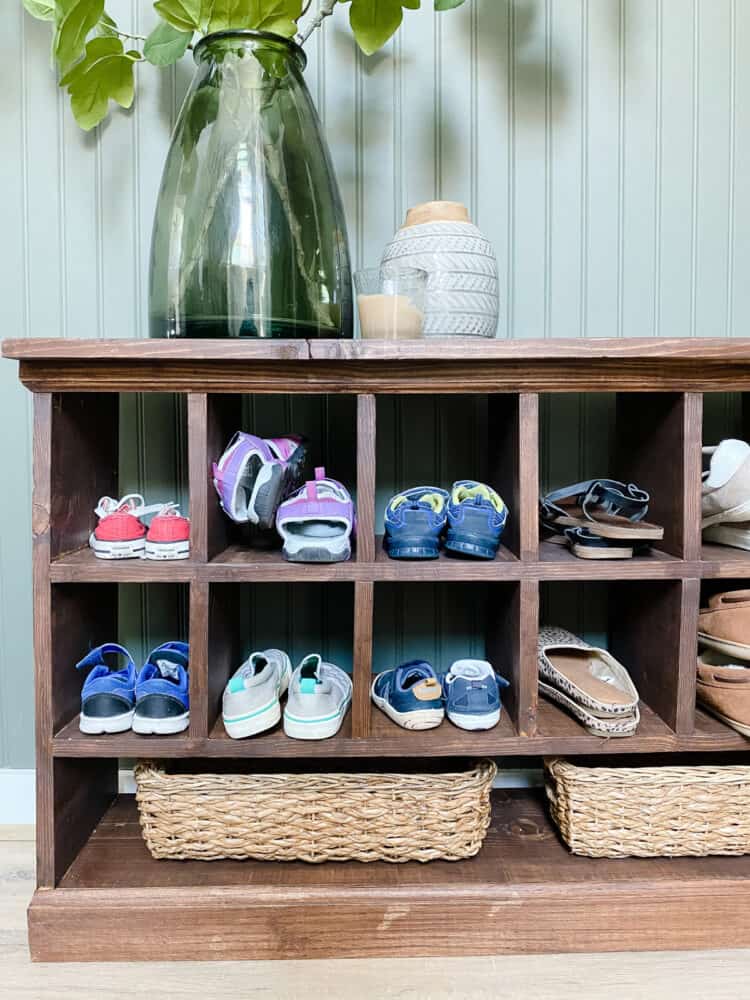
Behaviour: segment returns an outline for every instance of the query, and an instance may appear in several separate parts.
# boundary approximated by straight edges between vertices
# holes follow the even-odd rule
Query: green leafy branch
[[[332,12],[338,3],[348,3],[350,26],[360,49],[369,55],[381,48],[401,26],[404,10],[418,10],[421,0],[319,0],[314,11],[312,0],[157,0],[152,4],[159,17],[158,23],[147,37],[122,30],[105,10],[105,0],[21,0],[31,17],[50,23],[53,29],[52,55],[60,74],[60,86],[68,90],[73,116],[83,130],[91,130],[106,117],[111,100],[124,108],[131,108],[135,94],[135,65],[144,60],[158,67],[168,66],[178,61],[192,45],[195,37],[218,31],[251,29],[267,31],[297,40],[302,45]],[[435,11],[443,11],[459,7],[466,0],[433,0]]]

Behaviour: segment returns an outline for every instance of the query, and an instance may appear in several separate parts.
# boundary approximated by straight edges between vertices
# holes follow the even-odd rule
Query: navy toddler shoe
[[[433,559],[439,556],[440,537],[446,525],[446,508],[449,495],[444,489],[422,486],[407,490],[394,496],[387,505],[384,520],[385,526],[384,549],[390,557],[396,559]]]
[[[447,509],[447,531],[444,548],[451,551],[485,559],[494,559],[500,544],[500,540],[507,518],[507,508],[498,494],[487,485],[475,481],[467,480],[454,483]]]
[[[120,733],[131,729],[135,704],[136,669],[132,658],[125,648],[115,643],[108,643],[94,649],[76,665],[78,669],[91,669],[83,685],[79,726],[81,732],[88,734]],[[103,657],[110,655],[125,658],[127,664],[119,669],[111,669]]]
[[[424,730],[439,726],[444,717],[442,686],[432,666],[425,661],[413,660],[399,667],[381,673],[374,679],[371,690],[372,700],[385,714],[401,727],[411,730]]]
[[[500,690],[509,686],[509,682],[495,673],[490,663],[482,660],[465,659],[454,662],[448,672],[443,678],[443,687],[446,704],[446,713],[449,720],[459,728],[472,731],[490,729],[499,723],[502,708]]]
[[[189,645],[183,642],[168,642],[154,649],[138,675],[135,689],[136,701],[132,724],[133,731],[140,734],[175,734],[187,729],[189,722],[189,684],[188,667]]]

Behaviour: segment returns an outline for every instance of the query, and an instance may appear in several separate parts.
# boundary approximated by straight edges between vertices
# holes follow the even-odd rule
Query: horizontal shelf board
[[[265,550],[234,544],[226,548],[203,568],[206,578],[213,582],[250,580],[261,582],[305,582],[352,581],[367,577],[357,559],[356,550],[349,561],[333,563],[312,563],[290,562],[284,559],[280,549]]]
[[[611,579],[616,580],[629,579],[678,578],[699,575],[698,563],[689,563],[667,553],[654,548],[649,555],[635,556],[629,559],[605,560],[579,558],[565,546],[548,541],[541,541],[539,547],[539,558],[538,575],[540,579],[550,580],[559,579]]]
[[[330,739],[317,741],[293,740],[286,736],[280,724],[268,732],[242,740],[232,740],[226,735],[220,716],[216,721],[207,740],[182,734],[174,737],[144,736],[132,733],[92,736],[80,733],[77,716],[53,739],[53,754],[58,757],[256,758],[260,759],[351,758],[378,757],[387,758],[454,757],[480,755],[502,757],[561,754],[664,753],[680,751],[725,751],[750,750],[750,741],[701,710],[696,713],[696,732],[690,736],[676,736],[662,720],[645,705],[641,706],[642,720],[637,734],[632,737],[609,740],[590,735],[573,718],[544,699],[539,699],[538,734],[534,737],[519,737],[509,716],[504,711],[499,725],[490,731],[470,732],[459,729],[446,720],[436,729],[419,732],[403,730],[373,706],[371,718],[371,736],[354,739],[351,734],[351,713],[347,716],[338,734]]]
[[[464,890],[469,893],[516,885],[548,887],[618,883],[628,887],[634,883],[702,880],[708,878],[750,879],[750,856],[660,859],[592,859],[572,856],[558,837],[546,811],[543,789],[494,791],[492,821],[481,852],[469,861],[405,864],[338,862],[314,865],[301,862],[223,861],[168,861],[152,859],[142,838],[134,796],[120,796],[106,813],[60,883],[60,889],[166,889],[218,887],[239,887],[253,896],[280,903],[286,893],[301,892],[325,895],[337,892],[396,892],[446,889],[454,899]]]
[[[115,339],[9,338],[2,342],[2,356],[20,360],[99,360],[120,361],[137,360],[182,361],[275,359],[342,360],[458,360],[462,359],[523,361],[532,360],[608,359],[619,360],[707,360],[750,361],[750,338],[663,338],[499,339],[444,336],[407,341],[271,339],[236,338],[218,339]]]
[[[455,580],[474,581],[508,579],[513,580],[520,579],[522,572],[521,564],[517,557],[502,544],[494,560],[455,556],[442,549],[437,559],[417,560],[392,559],[383,548],[383,536],[376,536],[376,562],[372,572],[374,580],[393,581],[416,581]]]
[[[50,564],[50,580],[54,583],[77,582],[105,582],[128,583],[163,582],[189,582],[195,578],[197,568],[200,564],[192,559],[178,560],[123,559],[109,560],[97,558],[89,545],[54,559]]]
[[[529,747],[540,746],[536,753],[555,754],[609,754],[714,751],[750,750],[750,740],[700,710],[696,712],[695,732],[691,735],[676,735],[644,702],[640,702],[641,720],[635,736],[607,739],[589,734],[572,716],[540,696],[537,720],[537,735],[525,741]]]

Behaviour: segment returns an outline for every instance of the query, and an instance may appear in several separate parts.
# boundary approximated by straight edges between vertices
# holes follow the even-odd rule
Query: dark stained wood
[[[47,888],[55,885],[53,765],[51,750],[51,739],[53,731],[52,621],[51,594],[49,579],[50,546],[51,490],[52,397],[49,393],[34,396],[32,525],[33,545],[32,551],[34,616],[34,686],[35,706],[37,886]]]
[[[355,739],[369,737],[371,729],[371,712],[370,689],[372,677],[373,625],[374,601],[374,586],[372,582],[360,582],[355,584],[354,605],[354,652],[353,665],[352,734]]]
[[[191,559],[204,563],[209,557],[209,504],[216,500],[210,477],[207,473],[215,456],[209,455],[208,430],[208,397],[202,393],[188,393],[187,398],[188,473],[190,518],[191,518]],[[213,522],[215,515],[212,509],[211,515],[212,531],[216,531]]]
[[[466,337],[433,337],[408,341],[340,340],[210,339],[90,339],[32,338],[4,339],[1,356],[21,360],[128,360],[147,359],[168,361],[321,359],[326,360],[386,360],[404,362],[423,359],[448,360],[489,358],[521,361],[578,359],[588,363],[599,359],[664,361],[680,359],[696,363],[711,360],[747,362],[750,357],[750,338],[650,338],[490,339]]]
[[[196,447],[196,463],[195,479],[197,490],[205,489],[206,531],[206,558],[210,559],[222,551],[239,536],[239,526],[232,523],[222,510],[213,483],[213,463],[218,461],[235,432],[242,429],[242,400],[240,396],[209,396],[206,403],[205,450]],[[202,485],[198,484],[201,461],[203,465]],[[194,480],[191,471],[191,485]]]
[[[609,602],[610,624],[609,650],[628,670],[642,699],[674,730],[680,720],[680,730],[687,725],[684,714],[687,709],[683,698],[677,699],[683,677],[680,669],[681,653],[686,648],[682,624],[683,591],[681,581],[640,581],[612,583]]]
[[[495,560],[483,560],[464,557],[442,550],[437,560],[400,560],[389,558],[383,547],[383,536],[377,536],[375,550],[376,565],[364,569],[372,579],[380,581],[476,581],[509,580],[519,580],[524,570],[519,560],[506,546],[501,545]]]
[[[276,865],[259,862],[154,862],[143,845],[131,799],[116,802],[65,877],[63,889],[36,893],[29,910],[30,949],[34,961],[100,960],[153,958],[154,939],[162,940],[162,959],[237,959],[433,955],[440,940],[440,953],[452,955],[748,946],[750,942],[750,858],[594,860],[570,855],[549,824],[541,790],[495,793],[491,826],[480,855],[468,861],[402,865],[345,863]]]
[[[540,563],[535,569],[535,575],[544,580],[567,580],[671,579],[700,575],[700,566],[698,562],[687,562],[653,547],[647,555],[617,560],[602,560],[579,558],[565,546],[549,541],[541,541],[539,548]]]
[[[508,509],[508,518],[503,535],[503,543],[517,558],[521,552],[520,544],[521,526],[524,517],[519,478],[521,424],[519,412],[519,397],[514,394],[494,394],[488,396],[487,417],[487,435],[488,447],[487,480],[503,499]],[[528,552],[528,558],[535,558],[535,552]]]
[[[683,421],[684,450],[681,457],[684,501],[682,515],[683,550],[682,554],[685,559],[692,560],[701,559],[701,497],[703,398],[699,393],[685,393]]]
[[[472,733],[460,730],[446,721],[438,728],[420,733],[409,732],[395,725],[380,710],[372,709],[370,737],[352,738],[351,713],[347,715],[339,733],[331,739],[302,743],[286,737],[281,726],[251,739],[232,740],[227,737],[219,714],[215,717],[208,740],[191,739],[187,734],[171,737],[148,737],[130,733],[110,736],[86,736],[79,732],[77,717],[57,735],[52,744],[55,757],[185,758],[194,760],[222,758],[303,761],[400,758],[426,761],[430,758],[481,756],[524,758],[554,755],[644,754],[750,752],[750,740],[703,712],[697,711],[695,732],[678,737],[646,704],[642,705],[642,722],[637,734],[626,739],[608,740],[589,735],[577,721],[541,697],[536,711],[537,733],[534,737],[519,736],[508,711],[503,712],[499,726],[487,732]]]
[[[213,700],[210,684],[211,654],[209,609],[210,603],[209,584],[204,582],[193,582],[190,587],[189,595],[190,689],[190,716],[189,737],[198,739],[206,738],[210,727],[210,714],[214,709],[208,707]]]
[[[664,527],[664,539],[654,547],[679,557],[698,558],[697,537],[693,525],[689,528],[686,522],[688,512],[687,497],[691,496],[690,515],[695,516],[696,482],[689,483],[685,471],[695,472],[695,462],[692,456],[688,461],[688,451],[694,447],[694,440],[687,442],[687,431],[695,432],[695,396],[682,394],[648,395],[619,394],[617,398],[617,427],[618,453],[613,478],[637,485],[651,494],[647,519]],[[700,427],[700,400],[698,396],[698,427]]]
[[[223,728],[221,721],[221,709],[223,692],[228,680],[241,664],[240,633],[240,588],[230,584],[216,584],[208,587],[207,658],[207,683],[208,697],[207,720],[210,732],[216,721]],[[228,742],[233,743],[239,742],[227,738]],[[197,598],[202,602],[204,597]]]
[[[357,548],[360,559],[365,562],[373,562],[375,558],[375,490],[376,468],[376,403],[374,395],[358,395],[357,400]]]
[[[700,576],[704,578],[750,578],[750,551],[712,543],[703,543],[701,549]]]
[[[486,586],[486,620],[485,647],[486,657],[496,672],[510,682],[510,687],[500,693],[508,718],[517,724],[520,714],[527,723],[529,708],[529,697],[522,670],[521,643],[521,618],[522,614],[521,583],[505,585],[493,584]],[[524,731],[529,731],[524,724]]]
[[[519,659],[519,672],[517,726],[520,737],[535,737],[537,730],[538,694],[538,673],[537,640],[539,625],[540,604],[539,583],[535,580],[523,580],[520,586],[519,631],[518,653]]]
[[[523,360],[521,351],[508,357],[464,355],[455,360],[443,355],[439,360],[422,360],[394,365],[393,360],[198,360],[21,360],[20,379],[33,392],[152,392],[271,393],[304,392],[310,394],[364,393],[461,394],[568,392],[610,392],[615,385],[619,392],[750,391],[750,364],[746,355],[730,359],[708,360],[702,363],[681,354],[670,360],[590,358]]]
[[[88,542],[90,533],[96,525],[95,507],[102,496],[117,497],[119,399],[116,394],[93,393],[53,396],[52,409],[51,486],[51,528],[50,551],[52,557],[77,549]]]
[[[700,601],[700,579],[687,579],[680,582],[679,637],[678,645],[679,653],[679,670],[677,682],[675,720],[675,729],[678,734],[691,734],[694,730],[696,699],[696,677],[698,646],[697,642],[698,616]]]
[[[118,760],[89,758],[74,760],[57,759],[53,760],[54,836],[54,879],[57,884],[89,838],[103,815],[117,796],[118,788]]]
[[[53,583],[66,583],[85,582],[98,583],[113,582],[118,583],[179,582],[186,583],[195,578],[198,562],[194,556],[186,560],[160,561],[145,559],[105,560],[97,558],[87,543],[84,547],[57,557],[50,565],[49,570],[50,578]],[[194,521],[190,524],[194,531]]]

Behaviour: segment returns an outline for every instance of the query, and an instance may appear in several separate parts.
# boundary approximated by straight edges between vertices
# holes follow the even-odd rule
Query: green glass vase
[[[351,272],[345,219],[338,187],[320,122],[303,78],[305,54],[293,41],[261,31],[226,31],[207,36],[195,46],[196,74],[183,105],[167,157],[156,209],[151,252],[150,289],[150,332],[153,337],[246,337],[303,338],[352,337]]]

